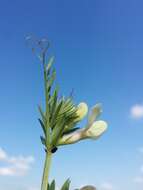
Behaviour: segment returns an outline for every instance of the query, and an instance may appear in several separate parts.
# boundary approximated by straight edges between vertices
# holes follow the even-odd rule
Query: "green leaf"
[[[54,111],[53,115],[51,122],[51,124],[52,130],[54,128],[57,122],[57,118],[62,107],[63,101],[59,101],[59,102],[56,109],[55,108],[55,113]]]
[[[39,122],[43,130],[45,137],[46,135],[46,128],[42,120],[40,119],[38,119]]]
[[[41,115],[42,119],[43,120],[39,119],[39,121],[44,132],[45,137],[46,145],[49,149],[50,146],[50,141],[51,143],[50,139],[51,141],[50,137],[51,139],[51,133],[49,125],[48,118],[46,118],[46,117],[40,106],[38,107],[39,109],[39,111]]]
[[[50,190],[50,186],[48,182],[47,190]]]
[[[46,141],[44,137],[42,136],[40,136],[41,141],[44,146],[46,146]]]
[[[55,112],[57,104],[58,96],[58,91],[57,87],[54,91],[52,98],[51,96],[50,105],[50,119],[51,121],[53,117],[53,121],[54,120],[53,116]]]
[[[50,73],[50,71],[54,61],[54,56],[50,57],[50,58],[47,65],[46,69],[48,76]]]
[[[74,127],[75,123],[76,122],[74,122],[77,117],[76,113],[76,109],[75,106],[70,98],[66,99],[64,97],[59,100],[58,105],[55,110],[55,112],[52,117],[51,123],[52,127],[52,138],[51,143],[52,147],[55,146],[57,146],[57,144],[59,140],[66,131],[70,132],[69,130]],[[78,129],[74,129],[72,131],[76,130]],[[68,129],[67,127],[68,125]]]
[[[53,180],[50,186],[50,190],[55,190],[55,180]]]
[[[57,124],[54,128],[52,132],[52,142],[51,143],[52,147],[54,147],[58,144],[57,143],[61,136],[64,130],[65,124],[64,118],[63,120],[59,122],[59,125],[57,122]]]
[[[41,106],[38,106],[39,111],[42,118],[43,123],[45,124],[46,119],[45,114],[42,110]]]
[[[71,116],[72,114],[76,116],[76,111],[77,111],[75,106],[70,98],[66,99],[68,100],[63,100],[63,104],[62,109],[60,113],[60,117],[61,116],[66,114],[66,116]]]
[[[47,84],[47,89],[49,93],[50,91],[56,77],[56,72],[57,71],[53,70],[51,76],[49,76]]]
[[[71,182],[68,178],[65,183],[63,185],[61,189],[62,190],[69,190],[69,187]]]
[[[71,100],[72,99],[67,99],[66,101],[63,97],[62,101],[62,103],[63,101],[62,106],[59,112],[59,113],[55,119],[56,120],[60,120],[62,118],[71,119],[72,123],[73,123],[75,118],[77,117],[76,113],[76,109],[75,106]],[[66,124],[69,125],[69,123]]]

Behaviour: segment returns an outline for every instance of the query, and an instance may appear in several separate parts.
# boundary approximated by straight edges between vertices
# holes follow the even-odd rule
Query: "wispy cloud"
[[[25,175],[30,168],[31,168],[31,164],[34,162],[34,158],[31,156],[26,156],[28,157],[22,156],[9,156],[1,147],[0,150],[0,162],[5,163],[3,164],[8,166],[4,166],[0,167],[0,175],[3,176],[14,176]]]
[[[5,151],[1,148],[0,149],[0,162],[2,159],[2,161],[6,159],[7,157],[7,155]]]
[[[106,183],[101,184],[100,189],[103,190],[113,190],[113,186],[112,183],[108,182],[104,182]]]
[[[130,110],[130,114],[132,118],[137,119],[143,118],[143,104],[136,104],[132,106]]]

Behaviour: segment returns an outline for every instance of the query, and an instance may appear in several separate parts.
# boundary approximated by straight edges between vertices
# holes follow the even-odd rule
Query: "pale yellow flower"
[[[95,121],[99,115],[100,115],[102,111],[101,106],[99,103],[92,108],[91,112],[88,117],[88,122],[85,128],[83,128],[69,134],[63,136],[59,141],[59,145],[63,145],[72,144],[77,142],[81,140],[88,139],[98,139],[107,129],[107,124],[106,122],[101,120],[97,121]]]
[[[88,117],[88,126],[92,125],[95,120],[99,117],[102,112],[101,104],[96,104],[91,110],[91,111]]]
[[[97,121],[93,123],[90,127],[85,130],[85,134],[86,138],[96,139],[100,137],[106,130],[107,128],[107,123],[105,121],[99,120],[101,121]]]
[[[76,111],[77,117],[76,122],[79,121],[80,121],[87,115],[88,111],[88,107],[86,103],[83,102],[79,104],[77,108],[77,113]]]

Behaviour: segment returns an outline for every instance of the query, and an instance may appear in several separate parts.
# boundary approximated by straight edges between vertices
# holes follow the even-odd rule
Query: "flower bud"
[[[91,111],[88,117],[88,124],[89,126],[92,125],[97,118],[102,112],[101,104],[96,104],[91,110]]]
[[[77,113],[76,111],[77,117],[76,122],[80,121],[81,120],[86,116],[88,111],[88,107],[86,103],[83,102],[79,104],[77,108]]]
[[[106,131],[107,127],[107,123],[104,121],[97,121],[93,123],[90,127],[91,128],[86,128],[80,129],[76,131],[69,134],[63,136],[59,141],[58,145],[64,145],[73,144],[81,140],[88,139],[96,139],[98,138]]]

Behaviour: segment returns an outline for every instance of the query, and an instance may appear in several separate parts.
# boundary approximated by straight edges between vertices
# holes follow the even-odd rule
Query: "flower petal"
[[[79,104],[77,108],[77,113],[78,119],[77,117],[76,121],[80,121],[81,120],[86,116],[88,111],[88,107],[86,103],[83,102]]]
[[[73,144],[81,140],[82,139],[83,139],[84,134],[83,133],[83,129],[80,129],[75,132],[73,132],[69,134],[65,135],[59,140],[58,144],[59,146],[62,145]]]
[[[106,131],[108,125],[107,124],[105,121],[99,120],[101,121],[97,121],[93,123],[91,127],[86,130],[86,136],[89,138],[97,139],[98,138]]]
[[[79,141],[90,138],[91,139],[96,139],[98,138],[106,131],[107,127],[107,123],[105,121],[99,120],[101,121],[97,121],[93,123],[90,127],[91,128],[83,128],[78,130],[74,132],[68,133],[70,134],[65,135],[59,140],[58,145],[59,146],[64,145],[73,144]]]
[[[101,104],[96,104],[92,109],[90,115],[89,113],[88,122],[88,126],[90,127],[94,122],[97,118],[102,112]]]

